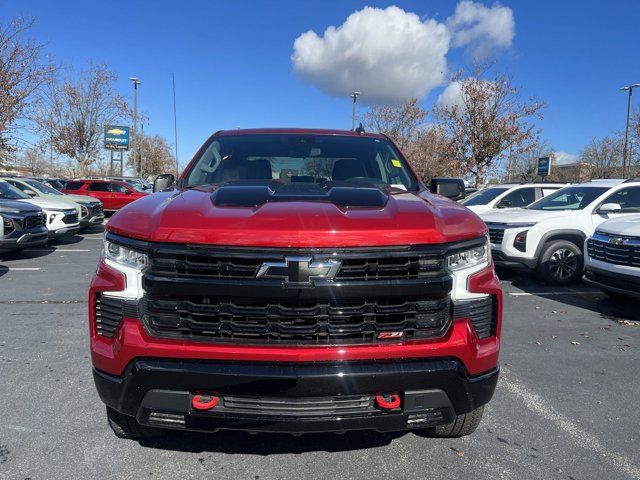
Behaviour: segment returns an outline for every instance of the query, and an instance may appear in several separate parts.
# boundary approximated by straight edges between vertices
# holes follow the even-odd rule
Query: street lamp
[[[132,76],[129,80],[133,82],[134,90],[134,132],[133,144],[134,150],[134,167],[136,170],[139,177],[141,176],[141,160],[139,154],[138,146],[137,129],[137,93],[138,85],[141,83],[138,78]]]
[[[357,97],[361,95],[361,92],[354,91],[350,96],[353,100],[352,122],[352,130],[355,130],[356,112],[356,107]]]
[[[620,88],[621,91],[628,91],[628,99],[627,112],[625,134],[624,146],[623,151],[623,164],[622,177],[626,178],[627,153],[628,151],[628,140],[630,117],[631,113],[632,99],[632,93],[634,88],[640,87],[640,83],[637,83],[626,86]],[[629,161],[630,164],[630,158]]]

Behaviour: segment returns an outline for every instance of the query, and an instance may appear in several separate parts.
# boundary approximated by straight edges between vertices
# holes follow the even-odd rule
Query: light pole
[[[632,103],[632,93],[634,88],[640,87],[640,83],[636,83],[620,88],[621,91],[628,91],[628,99],[627,112],[625,133],[625,137],[623,151],[623,162],[622,177],[626,178],[627,153],[628,151],[628,139],[630,119]]]
[[[138,144],[137,125],[137,93],[138,85],[142,83],[135,77],[131,77],[129,80],[133,82],[134,90],[134,114],[133,112],[134,120],[134,136],[133,140],[134,166],[137,172],[137,176],[140,177],[141,175],[141,160],[139,154]]]
[[[352,121],[352,130],[355,130],[356,112],[356,107],[357,97],[362,94],[361,93],[361,92],[354,91],[350,96],[353,100]]]

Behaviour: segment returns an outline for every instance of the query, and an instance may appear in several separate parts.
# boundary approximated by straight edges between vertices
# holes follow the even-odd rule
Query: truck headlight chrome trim
[[[146,254],[130,248],[105,240],[104,243],[104,257],[120,265],[142,271],[148,264],[148,257]]]
[[[449,271],[454,272],[476,267],[482,265],[489,265],[490,259],[490,250],[487,239],[484,244],[473,247],[472,248],[454,253],[446,257],[446,266]]]

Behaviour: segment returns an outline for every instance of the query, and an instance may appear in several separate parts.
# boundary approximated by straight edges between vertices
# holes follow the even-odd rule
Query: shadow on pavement
[[[213,434],[201,433],[195,433],[169,432],[165,435],[157,438],[141,440],[139,445],[149,448],[197,453],[206,452],[211,452],[231,454],[245,454],[265,456],[273,454],[298,453],[317,451],[333,452],[358,450],[389,445],[391,441],[406,434],[408,432],[381,433],[366,430],[338,434],[330,433],[297,435],[261,433],[254,436],[246,432],[228,431],[221,431]]]
[[[3,265],[0,265],[0,277],[1,277],[7,273],[9,272],[9,268]]]
[[[599,314],[603,318],[616,322],[620,320],[629,320],[636,321],[640,320],[640,311],[637,300],[631,298],[627,299],[611,298],[599,289],[580,282],[572,284],[559,286],[547,284],[537,278],[535,273],[510,269],[498,268],[497,272],[500,279],[523,291],[532,295],[546,298],[574,307],[585,309]],[[507,294],[507,301],[513,301],[514,297]]]

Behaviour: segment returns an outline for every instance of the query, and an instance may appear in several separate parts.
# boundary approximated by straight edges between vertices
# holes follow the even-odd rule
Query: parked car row
[[[476,211],[488,226],[493,257],[496,265],[523,268],[535,272],[546,282],[552,284],[567,284],[578,280],[584,276],[586,282],[600,287],[612,295],[640,295],[640,179],[625,180],[594,180],[589,182],[564,186],[557,184],[502,185],[480,191],[461,202]],[[528,205],[514,205],[512,200],[505,204],[505,198],[514,193],[529,190],[526,194],[508,198],[526,197],[538,199]]]

